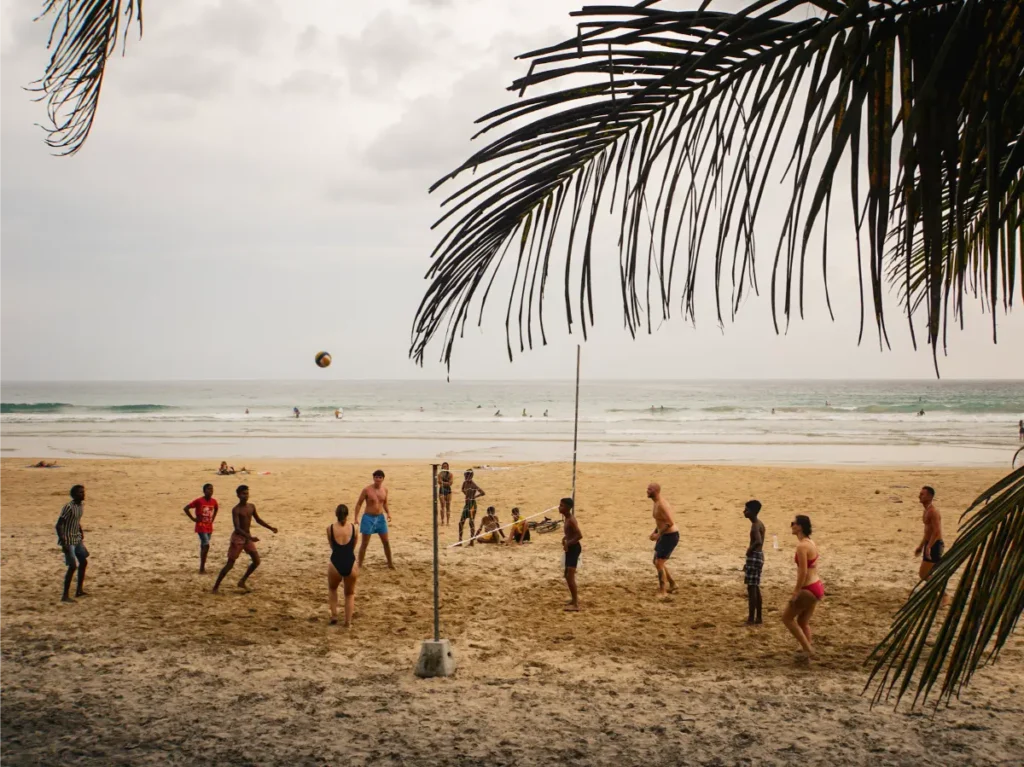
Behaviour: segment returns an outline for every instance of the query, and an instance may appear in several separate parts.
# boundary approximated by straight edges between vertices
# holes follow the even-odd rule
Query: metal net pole
[[[438,464],[432,464],[433,530],[433,601],[434,623],[434,642],[440,641],[439,622],[439,565],[438,560],[439,556],[438,537],[438,489],[437,482]]]
[[[572,481],[572,498],[575,509],[576,480],[577,468],[578,417],[579,401],[580,363],[580,345],[577,345],[576,376],[575,403],[574,428],[573,460]]]

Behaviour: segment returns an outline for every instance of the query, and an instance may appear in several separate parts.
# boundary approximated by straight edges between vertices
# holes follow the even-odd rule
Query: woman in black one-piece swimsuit
[[[328,575],[330,618],[330,624],[337,624],[338,600],[338,587],[344,583],[345,606],[344,611],[344,624],[346,628],[351,625],[354,608],[355,590],[358,573],[355,554],[355,545],[357,536],[354,524],[346,524],[349,511],[347,505],[341,504],[336,509],[337,522],[329,526],[327,530],[328,540],[331,546],[331,554]]]

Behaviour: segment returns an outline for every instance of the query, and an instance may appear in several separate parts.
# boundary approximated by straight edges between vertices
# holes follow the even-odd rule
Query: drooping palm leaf
[[[108,59],[115,51],[119,41],[124,42],[132,22],[137,21],[140,35],[142,31],[142,0],[46,0],[40,18],[53,17],[48,47],[52,52],[45,74],[32,86],[46,102],[49,126],[45,126],[48,145],[60,155],[72,155],[79,151],[90,133],[97,110]]]
[[[896,616],[889,634],[870,655],[875,664],[864,690],[874,687],[873,704],[894,695],[897,703],[915,682],[915,673],[922,665],[913,702],[926,699],[939,679],[943,680],[935,703],[957,696],[979,667],[996,658],[1018,622],[1024,608],[1024,467],[1018,469],[979,496],[963,516],[958,537],[928,578],[920,584]],[[947,616],[938,619],[941,602],[950,578],[959,572],[960,576]]]
[[[965,277],[982,269],[988,305],[1009,304],[1016,278],[1015,253],[999,243],[1019,235],[1024,121],[1024,23],[1020,0],[758,0],[739,13],[664,8],[655,2],[583,8],[576,37],[526,55],[531,70],[509,88],[521,94],[543,84],[548,90],[482,117],[483,132],[506,131],[433,187],[471,170],[478,174],[443,202],[450,208],[437,224],[448,227],[435,250],[428,288],[413,324],[411,355],[421,363],[430,340],[443,334],[441,358],[448,363],[476,297],[483,306],[506,255],[515,259],[506,312],[507,350],[511,357],[515,325],[520,352],[534,343],[534,327],[546,344],[543,309],[553,253],[565,247],[564,302],[570,332],[577,318],[585,337],[594,315],[590,281],[599,213],[607,205],[618,221],[618,251],[625,325],[631,333],[670,315],[679,278],[684,316],[693,317],[698,262],[705,244],[713,257],[719,323],[723,321],[722,282],[731,281],[729,312],[734,314],[746,289],[756,290],[754,232],[771,172],[786,172],[789,202],[774,256],[770,294],[776,324],[803,310],[807,251],[816,223],[822,229],[822,271],[827,294],[828,227],[833,179],[841,161],[849,162],[862,307],[871,306],[881,343],[887,342],[883,308],[886,239],[892,236],[902,281],[919,283],[927,312],[928,342],[936,352],[952,294],[956,311],[969,287]],[[968,225],[983,208],[985,237],[969,237]],[[572,265],[578,259],[577,307],[573,307]],[[677,256],[685,259],[683,277],[676,278]],[[862,255],[860,234],[867,228],[868,246]],[[784,125],[800,126],[789,142]]]

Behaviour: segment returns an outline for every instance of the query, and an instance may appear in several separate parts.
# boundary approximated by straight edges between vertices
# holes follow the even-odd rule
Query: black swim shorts
[[[941,540],[936,540],[930,548],[926,547],[924,550],[922,555],[923,561],[930,562],[937,565],[941,560],[944,552],[944,542]]]
[[[679,540],[679,532],[662,534],[658,539],[655,546],[654,555],[655,560],[668,560],[678,544]]]
[[[565,553],[565,568],[576,568],[582,551],[581,544],[577,542],[568,548]]]

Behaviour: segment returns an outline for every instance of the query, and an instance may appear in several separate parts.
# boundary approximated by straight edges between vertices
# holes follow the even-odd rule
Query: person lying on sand
[[[518,507],[514,507],[511,511],[513,519],[513,523],[510,535],[506,542],[510,545],[514,544],[519,545],[530,541],[530,531],[528,522],[520,518],[520,511]]]
[[[496,544],[500,543],[499,534],[503,540],[505,537],[504,531],[500,530],[500,523],[497,517],[494,506],[488,506],[486,515],[483,519],[481,525],[481,537],[477,539],[479,543],[483,543]]]
[[[229,467],[226,461],[222,461],[219,468],[217,473],[221,475],[232,475],[236,473],[235,467]]]
[[[679,530],[673,519],[671,508],[666,500],[662,497],[661,488],[658,483],[651,483],[647,488],[647,497],[653,501],[653,515],[656,526],[655,530],[651,535],[649,539],[656,542],[653,560],[657,573],[659,585],[658,595],[663,596],[676,591],[676,585],[667,568],[666,564],[679,541]]]
[[[564,519],[564,535],[562,541],[564,556],[564,575],[571,597],[570,602],[565,606],[565,611],[572,612],[578,612],[580,608],[576,580],[576,571],[581,553],[581,543],[582,534],[573,512],[573,499],[567,497],[560,500],[559,511]]]
[[[230,540],[226,564],[219,574],[212,590],[216,594],[222,580],[233,567],[239,555],[244,551],[250,555],[251,562],[238,584],[238,588],[244,588],[247,580],[261,563],[261,560],[255,544],[260,540],[250,534],[252,520],[276,534],[277,529],[261,519],[257,513],[255,505],[249,502],[249,487],[241,484],[236,491],[239,502],[232,510],[232,520],[234,527]]]
[[[29,468],[53,468],[58,467],[58,463],[54,462],[39,461],[39,462],[29,466]]]

